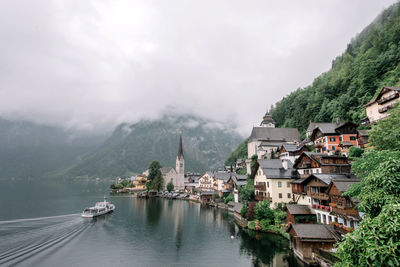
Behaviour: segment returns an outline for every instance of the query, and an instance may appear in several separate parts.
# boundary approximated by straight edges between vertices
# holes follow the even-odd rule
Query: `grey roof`
[[[330,155],[325,153],[321,153],[311,152],[306,151],[301,154],[299,158],[297,158],[294,164],[295,169],[297,165],[301,162],[301,158],[305,155],[307,156],[318,163],[318,164],[326,166],[346,166],[351,165],[348,163],[343,164],[333,163],[335,164],[329,163],[325,163],[321,161],[321,158],[330,158],[343,159],[347,159],[347,157],[339,155]]]
[[[172,170],[174,169],[171,167],[163,167],[162,169],[161,167],[161,172],[163,175],[171,171]]]
[[[366,131],[368,130],[358,130],[359,135],[362,136],[369,136],[368,132]]]
[[[323,128],[324,126],[325,125],[329,125],[333,124],[337,125],[336,123],[326,122],[310,122],[310,123],[306,131],[308,132],[312,132],[313,130],[321,125]]]
[[[270,146],[276,147],[280,147],[284,144],[281,142],[270,142],[264,141],[257,147]]]
[[[286,206],[289,212],[293,215],[302,215],[315,214],[309,207],[308,205],[301,205],[289,204]]]
[[[241,180],[247,180],[247,175],[241,175],[235,174],[236,178],[238,181]]]
[[[311,174],[308,178],[305,179],[312,179],[309,177],[313,177],[317,178],[322,181],[328,185],[333,180],[349,180],[347,181],[353,180],[357,180],[359,181],[359,179],[357,179],[357,177],[351,174],[337,174],[333,173],[329,174],[321,174],[313,173],[315,174]]]
[[[301,150],[304,146],[304,144],[299,145],[295,144],[291,144],[286,143],[282,144],[282,145],[288,153],[289,152],[296,152]]]
[[[301,179],[297,179],[291,182],[293,184],[301,184],[307,179],[303,178],[299,178]]]
[[[354,178],[352,179],[333,179],[332,182],[338,190],[342,193],[346,192],[350,187],[352,185],[356,183],[360,182],[360,179]]]
[[[214,191],[208,191],[204,192],[201,192],[201,195],[213,195],[214,193]]]
[[[231,176],[231,173],[222,173],[219,172],[215,173],[215,175],[216,179],[223,180],[225,182],[227,182]]]
[[[301,140],[299,131],[295,128],[280,128],[258,127],[253,127],[250,137],[250,140],[269,141],[273,141],[294,142],[300,142]]]
[[[296,172],[297,171],[293,168],[293,164],[290,160],[285,160],[287,163],[288,167],[286,170],[283,166],[283,160],[279,159],[266,159],[262,160],[258,160],[259,166],[263,171],[267,178],[290,178],[294,177],[294,172]]]
[[[338,239],[338,237],[335,233],[334,227],[333,225],[315,224],[293,224],[289,227],[288,231],[292,226],[296,234],[300,239],[313,240],[332,240],[333,242]]]
[[[235,203],[233,209],[234,211],[240,214],[241,210],[243,206],[243,204],[241,203]]]
[[[336,133],[336,128],[340,126],[342,124],[332,123],[315,123],[315,127],[310,131],[312,131],[317,128],[318,128],[322,131],[321,132],[325,134],[330,133]]]

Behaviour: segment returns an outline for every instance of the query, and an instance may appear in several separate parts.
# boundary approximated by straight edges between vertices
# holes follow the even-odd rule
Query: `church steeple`
[[[183,152],[182,137],[183,136],[180,136],[180,140],[178,154],[178,159],[184,158]]]
[[[263,120],[260,125],[260,126],[265,127],[275,128],[275,122],[272,117],[269,113],[267,109],[267,111],[265,115],[264,114]]]
[[[184,160],[183,149],[182,140],[182,136],[180,136],[179,148],[178,153],[176,160],[176,170],[177,174],[182,176],[181,179],[183,182],[184,170]]]

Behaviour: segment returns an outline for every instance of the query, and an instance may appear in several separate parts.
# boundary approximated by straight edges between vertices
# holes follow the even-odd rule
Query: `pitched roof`
[[[332,184],[334,184],[337,189],[342,193],[346,192],[350,187],[352,185],[360,182],[360,179],[356,178],[351,178],[353,179],[333,179],[331,183]],[[330,186],[331,188],[331,185]]]
[[[384,92],[390,90],[400,92],[400,87],[382,87],[382,88],[377,96],[370,101],[366,104],[363,106],[368,106],[372,104],[378,100],[380,99]]]
[[[303,178],[299,178],[301,179],[297,179],[291,182],[293,184],[301,184],[307,179]]]
[[[323,159],[329,158],[334,159],[347,159],[347,157],[339,155],[330,155],[325,153],[321,153],[305,151],[297,158],[294,164],[294,168],[297,168],[297,166],[301,161],[302,157],[306,156],[308,157],[319,164],[319,165],[330,166],[348,166],[351,164],[347,163],[343,163],[345,164],[339,163],[333,163],[335,164],[330,163],[326,163],[320,160]]]
[[[290,214],[295,215],[302,215],[315,214],[309,207],[308,205],[302,205],[288,204],[286,206]]]
[[[297,172],[293,167],[293,166],[292,162],[288,160],[274,159],[269,159],[271,160],[266,159],[258,160],[259,166],[263,171],[267,178],[293,178]],[[287,169],[285,169],[283,165],[284,160],[287,164]]]
[[[358,130],[359,135],[362,136],[369,136],[368,132],[366,131],[368,130]]]
[[[333,130],[333,132],[335,128],[339,126],[340,125],[336,123],[326,122],[310,122],[310,123],[307,129],[307,132],[311,132],[315,129],[319,127],[321,130],[322,132],[322,129],[327,130]]]
[[[291,144],[286,143],[282,144],[282,145],[288,153],[289,152],[296,152],[301,150],[306,145],[302,144],[299,145],[295,144]]]
[[[215,175],[216,179],[222,180],[226,182],[228,181],[232,174],[230,173],[225,173],[217,172]]]
[[[280,128],[258,127],[253,127],[249,140],[270,141],[294,142],[300,142],[301,140],[299,131],[295,128]]]
[[[357,177],[352,174],[337,174],[335,173],[327,174],[313,173],[315,174],[311,174],[308,178],[307,176],[306,180],[309,180],[313,178],[316,178],[320,180],[326,184],[329,185],[332,180],[343,180],[347,181],[354,180],[359,180]]]
[[[288,233],[292,227],[296,234],[301,240],[306,241],[313,241],[322,240],[335,242],[339,237],[335,232],[334,227],[333,225],[315,224],[291,224],[287,230]]]
[[[175,170],[171,167],[164,167],[160,169],[162,174],[164,175],[171,171],[171,170]]]

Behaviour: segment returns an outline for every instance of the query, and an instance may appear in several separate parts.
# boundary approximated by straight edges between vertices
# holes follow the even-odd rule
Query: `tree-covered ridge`
[[[381,14],[348,45],[346,51],[332,62],[331,70],[317,77],[311,85],[305,88],[300,88],[290,94],[277,103],[270,111],[278,127],[295,127],[304,132],[310,121],[321,122],[333,121],[337,118],[347,121],[359,123],[360,119],[366,116],[363,105],[370,101],[383,86],[396,86],[400,84],[400,3],[396,3]]]
[[[247,158],[248,150],[248,144],[249,138],[246,138],[243,142],[238,145],[237,147],[231,154],[227,159],[225,162],[225,166],[230,166],[235,165],[235,164],[238,160],[242,160],[243,161]]]

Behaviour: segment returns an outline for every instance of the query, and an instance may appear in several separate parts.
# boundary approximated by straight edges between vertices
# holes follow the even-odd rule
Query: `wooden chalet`
[[[347,157],[338,155],[330,155],[322,153],[308,152],[303,152],[300,156],[295,162],[293,167],[297,170],[301,178],[307,178],[310,174],[317,173],[350,173],[351,169],[351,165],[348,161]]]
[[[290,236],[290,246],[296,256],[304,262],[310,265],[316,263],[314,256],[314,253],[319,250],[330,251],[333,249],[334,245],[340,238],[340,237],[334,229],[334,226],[330,225],[312,224],[291,224],[287,230]]]
[[[287,217],[286,215],[286,220],[288,224],[304,223],[308,223],[313,224],[316,222],[316,216],[314,211],[307,205],[288,204],[286,207]]]

